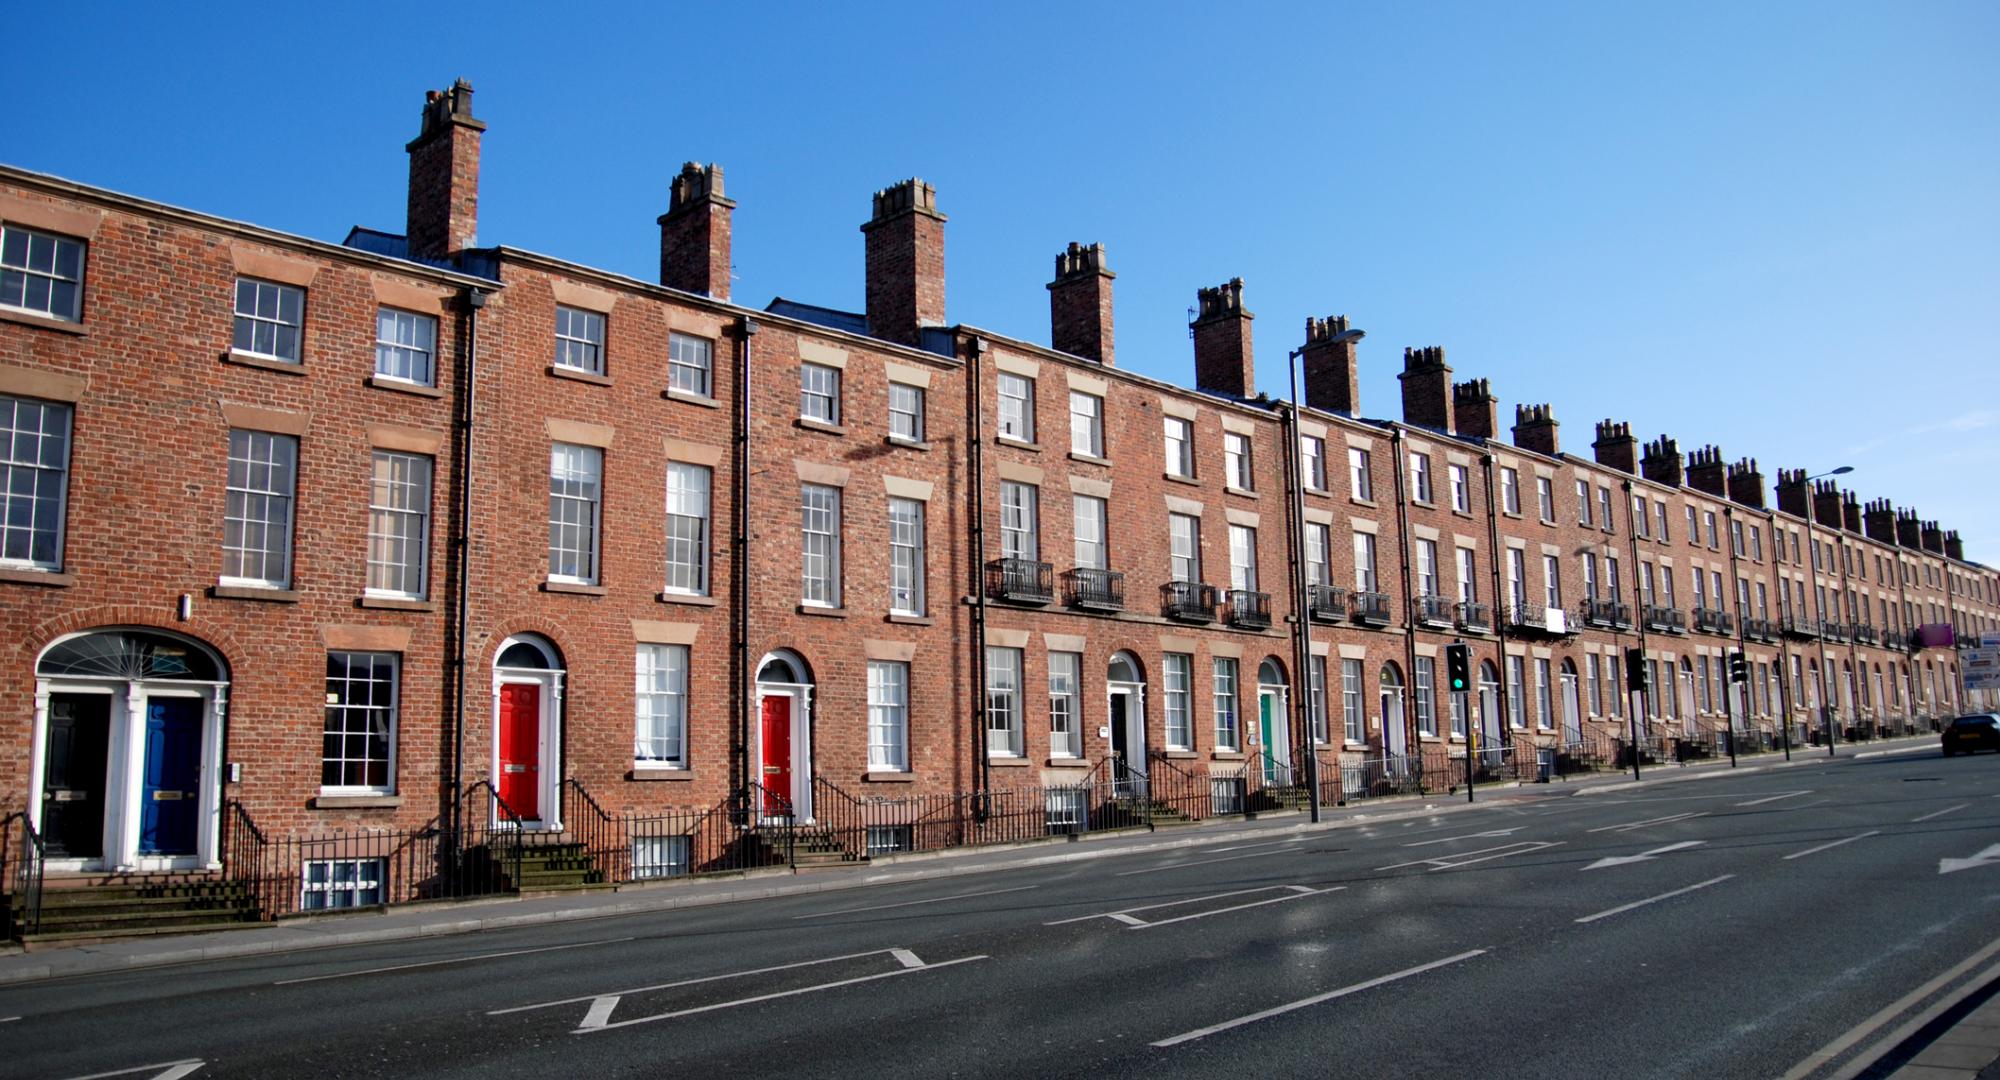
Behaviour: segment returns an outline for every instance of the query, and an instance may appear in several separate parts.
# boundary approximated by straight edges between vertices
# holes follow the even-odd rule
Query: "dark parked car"
[[[2000,714],[1988,714],[1962,715],[1949,723],[1942,731],[1942,751],[1946,757],[1961,752],[1970,753],[1988,749],[2000,751]]]

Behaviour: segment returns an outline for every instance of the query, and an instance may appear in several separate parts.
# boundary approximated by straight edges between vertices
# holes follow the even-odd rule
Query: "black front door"
[[[108,742],[111,696],[96,694],[54,694],[49,704],[48,739],[41,819],[47,854],[51,857],[92,858],[102,857]]]
[[[1109,721],[1111,754],[1113,759],[1112,774],[1120,794],[1124,794],[1131,779],[1131,768],[1126,711],[1128,696],[1122,693],[1112,693],[1109,698],[1108,717]]]

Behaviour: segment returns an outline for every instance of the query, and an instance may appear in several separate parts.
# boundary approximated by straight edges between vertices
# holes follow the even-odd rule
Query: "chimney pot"
[[[406,240],[411,259],[438,262],[477,244],[478,181],[482,135],[487,125],[472,116],[472,86],[461,78],[445,91],[426,91],[419,135],[406,145],[410,166],[407,200]]]
[[[686,162],[670,185],[669,209],[656,220],[660,228],[660,283],[666,287],[704,294],[726,302],[730,297],[732,214],[736,203],[724,197],[724,173],[721,165]]]
[[[1197,389],[1239,399],[1249,399],[1256,395],[1251,326],[1254,315],[1242,306],[1243,278],[1237,277],[1220,286],[1198,289],[1198,314],[1190,326],[1194,344]]]
[[[1051,309],[1051,344],[1054,349],[1111,366],[1114,360],[1113,282],[1116,275],[1109,269],[1103,245],[1095,243],[1086,245],[1071,241],[1065,251],[1056,256],[1055,278],[1048,284]]]
[[[866,314],[870,335],[910,346],[919,345],[922,329],[945,324],[944,215],[937,211],[935,188],[915,177],[874,193],[872,218],[860,227],[865,236]]]
[[[1404,423],[1446,433],[1455,432],[1454,401],[1451,379],[1452,370],[1446,362],[1444,348],[1436,346],[1405,348],[1404,370],[1399,376],[1402,391]]]

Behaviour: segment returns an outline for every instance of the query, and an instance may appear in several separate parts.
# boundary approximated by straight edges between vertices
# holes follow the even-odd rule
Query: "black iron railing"
[[[1267,629],[1271,624],[1271,614],[1270,597],[1268,593],[1232,589],[1227,592],[1225,601],[1229,620],[1232,625],[1248,629]]]
[[[1695,629],[1699,632],[1726,636],[1734,634],[1734,619],[1727,611],[1713,608],[1699,607],[1694,610]]]
[[[1856,643],[1870,646],[1877,645],[1880,640],[1877,630],[1873,625],[1865,623],[1859,623],[1852,626],[1851,631],[1853,639]]]
[[[11,813],[0,821],[0,882],[8,891],[6,911],[8,925],[0,928],[10,938],[34,933],[39,929],[46,856],[45,843],[25,811]]]
[[[1824,639],[1835,641],[1846,641],[1848,636],[1848,629],[1846,625],[1840,622],[1829,620],[1824,620],[1819,623],[1820,636]]]
[[[1778,635],[1778,630],[1775,624],[1770,619],[1756,618],[1744,619],[1743,629],[1745,637],[1750,640],[1767,643],[1775,640]]]
[[[1162,588],[1163,613],[1165,617],[1181,621],[1205,623],[1215,620],[1216,592],[1212,586],[1197,582],[1176,582],[1165,583]]]
[[[1492,620],[1489,605],[1474,601],[1462,601],[1457,606],[1457,623],[1459,627],[1470,632],[1484,633],[1492,628]]]
[[[1809,640],[1819,638],[1819,625],[1817,621],[1787,614],[1780,619],[1780,633],[1786,637]]]
[[[1344,620],[1347,614],[1347,590],[1338,586],[1326,585],[1311,585],[1308,590],[1309,612],[1312,618],[1328,622],[1338,622]]]
[[[1115,611],[1122,610],[1125,605],[1124,573],[1094,568],[1074,568],[1063,573],[1067,603],[1072,607],[1094,610]]]
[[[1642,605],[1642,617],[1647,628],[1654,631],[1672,633],[1685,632],[1686,626],[1683,614],[1677,609],[1665,605]]]
[[[1046,604],[1054,600],[1051,563],[1023,559],[1003,558],[991,561],[987,567],[987,590],[990,597],[1015,603]]]
[[[1387,593],[1368,591],[1356,591],[1349,594],[1350,613],[1353,621],[1370,626],[1388,626],[1391,622],[1390,601]]]
[[[1512,630],[1535,633],[1547,633],[1549,629],[1547,621],[1547,609],[1542,605],[1523,602],[1509,606],[1507,611],[1508,627]]]
[[[1620,629],[1630,629],[1632,625],[1631,613],[1628,605],[1621,601],[1613,600],[1587,600],[1584,605],[1583,617],[1586,624],[1594,627]]]
[[[1453,624],[1455,604],[1446,597],[1431,595],[1417,597],[1413,604],[1413,614],[1418,623],[1433,627],[1447,627]]]

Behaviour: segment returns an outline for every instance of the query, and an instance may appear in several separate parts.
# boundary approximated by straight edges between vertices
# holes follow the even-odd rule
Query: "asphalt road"
[[[1781,1077],[1851,1033],[1889,1029],[1930,1000],[1912,993],[2000,940],[2000,757],[1943,759],[1929,751],[1594,793],[1544,788],[1492,793],[1477,809],[1333,829],[1231,837],[1212,844],[690,910],[67,979],[0,990],[0,1075],[25,1077],[570,1076],[738,1075],[806,1070],[815,1075],[1197,1076]],[[1846,1063],[1838,1045],[1814,1076]]]

